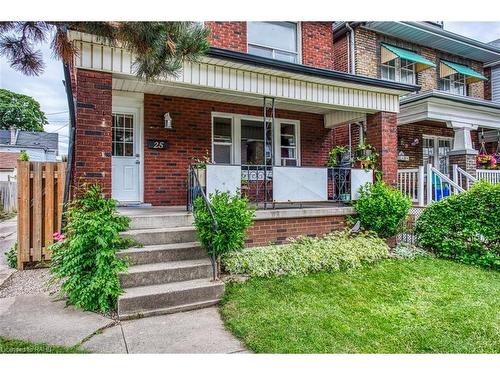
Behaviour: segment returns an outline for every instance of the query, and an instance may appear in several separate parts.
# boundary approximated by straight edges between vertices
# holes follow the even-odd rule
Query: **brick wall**
[[[211,112],[222,112],[258,116],[262,116],[262,108],[210,101],[206,101],[184,98],[153,95],[146,94],[144,100],[144,125],[145,143],[150,139],[168,139],[168,149],[159,151],[145,148],[144,169],[145,179],[144,196],[145,202],[157,205],[184,205],[186,200],[186,177],[188,165],[191,157],[202,157],[208,152],[211,156]],[[324,166],[333,143],[333,130],[324,128],[323,115],[300,112],[277,110],[276,117],[300,120],[301,154],[301,162],[303,166]],[[164,112],[170,112],[173,122],[173,130],[163,129],[163,116]]]
[[[333,46],[333,69],[339,71],[345,72],[349,72],[349,49],[348,34],[346,34],[334,41]]]
[[[76,138],[74,152],[74,176],[73,183],[77,185],[83,182],[97,182],[103,187],[103,191],[107,196],[111,196],[111,168],[112,134],[111,130],[112,122],[112,75],[108,73],[77,69],[76,74]]]
[[[243,52],[247,52],[247,33],[246,22],[219,22],[209,21],[204,23],[211,31],[209,38],[210,45],[214,47],[228,49]]]
[[[380,112],[367,116],[366,138],[366,142],[376,148],[379,155],[378,165],[378,169],[383,172],[383,180],[390,185],[395,185],[397,181],[397,123],[397,113],[381,112]]]
[[[259,246],[271,244],[281,244],[286,242],[288,238],[300,236],[313,236],[311,237],[323,236],[334,231],[344,230],[347,226],[347,216],[326,216],[322,217],[293,218],[285,219],[258,220],[248,229],[246,243],[247,247]]]
[[[333,38],[332,21],[328,22],[302,22],[302,64],[327,69],[334,69],[333,42]]]
[[[422,87],[422,91],[434,89],[438,89],[439,85],[439,61],[443,59],[467,65],[478,72],[483,73],[483,68],[482,63],[476,61],[464,59],[462,57],[453,55],[426,47],[384,35],[359,27],[355,29],[355,44],[356,74],[368,76],[375,78],[380,78],[380,43],[383,42],[414,51],[436,64],[437,68],[430,68],[418,73],[417,74],[417,83]],[[485,84],[482,82],[478,82],[468,85],[469,96],[480,98],[485,98]]]

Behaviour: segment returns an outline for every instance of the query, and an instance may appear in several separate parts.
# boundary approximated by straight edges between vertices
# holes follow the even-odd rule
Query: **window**
[[[256,55],[294,63],[299,63],[297,24],[290,22],[248,22],[248,53]]]
[[[112,156],[134,156],[134,139],[133,116],[128,114],[120,114],[114,113],[112,116]]]
[[[281,162],[281,166],[297,166],[297,143],[296,124],[282,123],[281,122],[280,127]]]
[[[456,73],[440,79],[440,90],[449,92],[454,94],[466,96],[467,95],[467,91],[466,76],[460,73]]]
[[[409,84],[415,84],[415,79],[416,75],[415,70],[415,63],[411,61],[403,59],[397,58],[389,61],[381,65],[381,78],[387,80],[396,81]]]
[[[213,124],[213,159],[214,163],[225,164],[231,164],[232,160],[232,118],[214,117]]]
[[[265,165],[300,166],[300,121],[275,118],[274,129],[269,121],[264,141],[264,122],[262,117],[221,113],[214,113],[212,126],[213,130],[212,153],[212,159],[214,163],[222,164]]]

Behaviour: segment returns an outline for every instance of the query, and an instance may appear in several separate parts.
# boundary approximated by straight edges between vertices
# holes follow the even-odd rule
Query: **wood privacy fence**
[[[6,212],[13,212],[17,210],[17,181],[0,181],[0,200],[1,208]]]
[[[18,247],[17,251],[18,263],[18,268],[22,269],[26,266],[51,259],[51,254],[48,248],[53,242],[53,233],[61,231],[61,224],[66,168],[66,162],[40,162],[18,161],[17,179],[18,187]]]

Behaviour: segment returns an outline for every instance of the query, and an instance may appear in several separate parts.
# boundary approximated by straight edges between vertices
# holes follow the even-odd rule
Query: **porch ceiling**
[[[398,124],[402,125],[426,120],[444,122],[448,124],[452,122],[472,125],[492,129],[500,129],[500,105],[492,102],[480,99],[461,96],[438,91],[430,91],[409,96],[401,99],[401,107],[398,116]]]

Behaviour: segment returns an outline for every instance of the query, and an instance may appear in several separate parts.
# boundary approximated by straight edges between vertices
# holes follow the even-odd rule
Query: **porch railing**
[[[318,167],[289,167],[258,165],[207,165],[207,169],[197,169],[190,167],[188,177],[187,209],[192,212],[194,199],[203,194],[208,198],[210,194],[216,191],[228,191],[233,192],[240,191],[241,195],[247,197],[252,204],[263,205],[265,209],[269,205],[273,206],[278,203],[345,202],[355,199],[360,186],[373,181],[373,172],[341,167],[336,168]]]
[[[412,201],[420,206],[424,206],[424,167],[422,166],[418,168],[406,169],[398,170],[397,177],[397,184],[398,188],[403,194],[408,196]]]
[[[476,178],[458,166],[458,165],[454,164],[452,167],[452,173],[453,181],[463,189],[468,190],[477,180]]]
[[[453,194],[457,194],[466,190],[464,189],[444,174],[430,164],[427,164],[427,171],[426,175],[427,179],[426,184],[426,190],[427,204],[428,204],[434,201],[438,201],[444,198]]]
[[[476,172],[477,179],[483,179],[493,184],[500,184],[500,170],[477,169]]]

